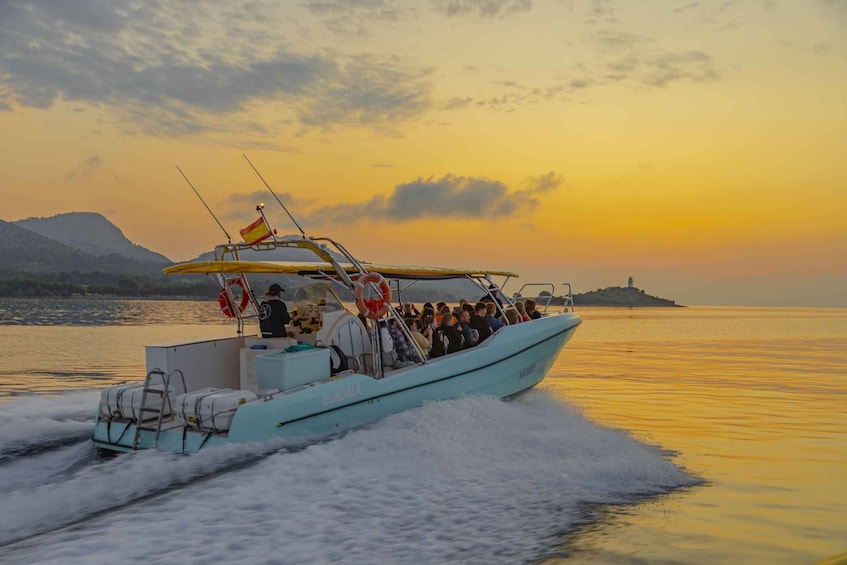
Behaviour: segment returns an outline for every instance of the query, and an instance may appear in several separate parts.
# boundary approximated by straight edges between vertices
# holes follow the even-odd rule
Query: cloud
[[[334,223],[355,223],[366,219],[390,222],[403,222],[429,218],[440,219],[461,219],[485,221],[497,220],[533,212],[541,205],[541,195],[557,189],[565,183],[558,173],[550,172],[541,176],[526,178],[520,190],[510,191],[504,183],[492,179],[459,176],[448,174],[440,178],[419,178],[411,182],[397,185],[390,195],[377,195],[363,202],[344,203],[314,208],[306,212],[308,225],[326,225]]]
[[[314,16],[320,19],[325,27],[337,36],[343,35],[353,38],[370,37],[372,25],[381,23],[390,25],[400,21],[414,17],[416,9],[410,6],[398,6],[384,0],[317,0],[304,2],[303,6]]]
[[[439,11],[450,17],[463,16],[478,16],[484,18],[490,18],[501,17],[516,13],[524,12],[528,12],[532,10],[532,0],[432,0],[435,8]]]
[[[429,70],[408,65],[397,57],[368,54],[341,56],[325,50],[310,52],[293,48],[277,28],[283,7],[271,1],[207,2],[200,9],[192,3],[173,3],[162,0],[139,3],[79,0],[72,3],[50,2],[6,4],[0,22],[0,110],[17,105],[46,109],[61,99],[110,109],[127,123],[140,124],[136,133],[164,136],[209,132],[223,136],[234,131],[254,133],[262,128],[248,116],[257,105],[270,105],[290,119],[291,127],[337,127],[360,126],[384,129],[418,117],[431,106]],[[267,124],[266,136],[285,124]]]
[[[102,160],[97,156],[93,156],[78,164],[75,169],[67,174],[67,178],[77,178],[77,177],[89,180],[95,176],[102,166]]]
[[[643,84],[656,87],[665,87],[672,82],[682,80],[688,80],[696,82],[704,82],[718,80],[720,76],[711,59],[707,54],[697,51],[687,51],[685,52],[674,52],[664,53],[648,58],[644,63],[643,69],[640,75],[640,79]]]

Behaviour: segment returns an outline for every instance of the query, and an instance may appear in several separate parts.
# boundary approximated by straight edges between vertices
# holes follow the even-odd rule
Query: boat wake
[[[3,403],[0,413],[0,467],[19,457],[39,454],[47,450],[81,441],[90,438],[99,396],[97,390],[71,393],[55,397],[33,396],[19,397],[11,401]]]
[[[563,542],[562,535],[593,517],[584,510],[589,506],[639,503],[647,498],[700,482],[672,463],[659,448],[640,443],[622,431],[600,427],[542,391],[534,391],[512,402],[476,397],[434,403],[383,420],[334,440],[288,451],[280,444],[231,444],[186,456],[147,450],[103,460],[91,457],[91,443],[82,443],[26,457],[0,467],[18,479],[5,483],[0,523],[0,562],[26,557],[26,562],[163,560],[177,553],[190,561],[227,560],[305,562],[515,562],[542,558]]]
[[[182,455],[152,451],[140,451],[103,460],[93,456],[93,444],[87,443],[72,447],[65,455],[67,464],[64,472],[45,473],[40,482],[37,476],[19,480],[19,488],[5,494],[0,529],[0,547],[30,537],[91,519],[117,509],[127,509],[133,503],[142,499],[147,500],[172,489],[227,471],[239,469],[281,448],[281,442],[268,442],[261,444],[233,444],[201,452],[190,458]],[[88,458],[93,464],[79,465]]]

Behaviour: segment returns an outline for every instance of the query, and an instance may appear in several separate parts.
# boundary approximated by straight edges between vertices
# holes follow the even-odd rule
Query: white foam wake
[[[201,452],[192,457],[155,451],[141,451],[116,457],[94,465],[85,467],[60,482],[52,482],[18,490],[5,494],[0,512],[0,545],[41,533],[94,516],[187,483],[261,456],[280,447],[272,442],[261,444],[233,444]]]
[[[177,489],[155,499],[107,513],[73,528],[54,532],[35,541],[4,548],[8,558],[25,553],[28,562],[163,561],[177,555],[182,562],[199,563],[228,561],[306,563],[416,562],[511,563],[539,558],[559,542],[558,536],[584,518],[584,504],[629,502],[695,482],[653,447],[639,443],[623,432],[599,427],[538,391],[520,400],[507,403],[488,398],[472,398],[436,403],[385,419],[372,426],[298,452],[275,454],[253,465]],[[101,499],[134,500],[179,477],[207,475],[235,452],[216,449],[185,458],[152,453],[136,454],[58,485],[21,494],[0,510],[0,539],[10,539],[87,514],[106,504]],[[5,526],[20,513],[25,518],[21,526]]]
[[[6,463],[10,458],[49,447],[84,439],[93,433],[93,423],[99,400],[100,391],[84,391],[65,394],[53,397],[41,396],[32,396],[20,397],[2,404],[0,412],[0,463]]]

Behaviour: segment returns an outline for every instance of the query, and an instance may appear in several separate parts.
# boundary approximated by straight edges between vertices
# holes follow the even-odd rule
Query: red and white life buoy
[[[380,274],[376,272],[368,272],[359,277],[354,284],[353,291],[356,306],[361,314],[373,319],[378,319],[387,313],[389,304],[391,300],[391,293],[389,285],[385,278]],[[372,283],[378,286],[380,291],[380,297],[364,299],[364,288],[368,283]]]
[[[226,282],[229,291],[234,298],[233,287],[238,286],[241,290],[241,299],[239,303],[235,304],[230,302],[227,289],[221,289],[218,295],[218,300],[222,313],[228,317],[234,317],[233,305],[237,309],[239,314],[243,312],[249,302],[249,296],[246,290],[242,279],[240,278],[228,279]]]

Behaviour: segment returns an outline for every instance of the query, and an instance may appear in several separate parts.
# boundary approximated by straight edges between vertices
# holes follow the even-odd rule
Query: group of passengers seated
[[[497,306],[487,294],[483,300],[473,305],[463,298],[457,307],[451,309],[445,302],[440,302],[434,307],[429,303],[425,303],[420,314],[412,303],[404,303],[400,310],[410,334],[427,358],[434,358],[477,346],[483,342],[504,325],[504,320],[497,316]],[[530,299],[516,304],[516,309],[505,310],[505,322],[511,325],[538,318],[542,315],[536,309],[535,301]],[[415,361],[414,349],[406,340],[401,329],[392,322],[388,326],[400,364]],[[492,291],[492,295],[497,299],[496,291]]]
[[[451,309],[445,302],[438,302],[434,307],[430,302],[425,303],[420,311],[410,302],[403,303],[399,309],[402,320],[390,319],[383,324],[386,339],[390,338],[396,357],[393,367],[400,368],[420,362],[418,348],[425,358],[435,358],[472,348],[482,343],[506,324],[512,325],[540,318],[541,314],[536,308],[536,302],[531,299],[515,301],[515,308],[504,309],[496,288],[492,288],[475,306],[464,299],[460,300],[459,305]],[[498,316],[498,306],[491,297],[499,303],[502,316]],[[411,336],[417,348],[407,340],[407,335]],[[401,327],[402,322],[408,327],[408,335]]]

